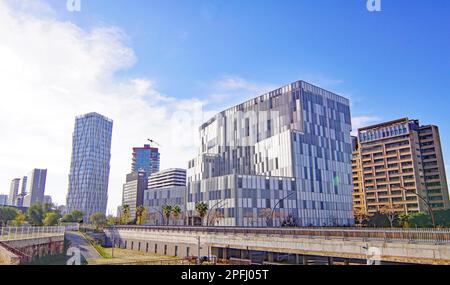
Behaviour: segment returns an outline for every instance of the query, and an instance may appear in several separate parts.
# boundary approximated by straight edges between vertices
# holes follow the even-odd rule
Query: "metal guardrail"
[[[113,230],[148,231],[152,230],[163,231],[185,232],[206,233],[237,234],[252,235],[270,235],[317,238],[350,240],[355,239],[366,241],[384,241],[388,242],[395,241],[414,243],[450,244],[450,229],[399,229],[391,228],[385,229],[373,228],[251,228],[229,227],[191,227],[187,226],[183,227],[177,226],[116,226]],[[110,230],[114,228],[107,228]]]
[[[55,226],[53,227],[6,227],[0,228],[0,241],[10,241],[28,239],[60,236],[64,236],[67,227],[61,226]]]

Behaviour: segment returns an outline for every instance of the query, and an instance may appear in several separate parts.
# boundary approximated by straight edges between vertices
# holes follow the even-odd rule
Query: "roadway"
[[[84,260],[85,261],[87,262],[92,259],[98,259],[102,257],[99,254],[91,244],[85,238],[81,233],[75,232],[66,232],[66,238],[70,243],[70,247],[75,247],[79,249],[82,256],[82,264]]]

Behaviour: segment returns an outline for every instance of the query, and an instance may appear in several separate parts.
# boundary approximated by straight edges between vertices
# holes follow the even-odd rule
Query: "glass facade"
[[[351,124],[349,101],[342,97],[302,81],[298,81],[223,111],[203,125],[200,130],[201,144],[199,156],[189,162],[187,208],[190,216],[195,216],[195,202],[206,201],[210,207],[223,200],[219,211],[223,211],[223,217],[219,224],[231,226],[264,226],[263,212],[275,207],[275,224],[279,224],[289,215],[294,216],[300,226],[311,226],[350,225],[354,223],[352,209],[352,187],[351,166],[352,144],[350,136]]]
[[[145,171],[147,178],[154,173],[159,172],[160,168],[160,154],[158,148],[153,148],[148,145],[144,145],[144,147],[138,147],[133,149],[132,168],[132,172]]]
[[[111,142],[113,122],[109,119],[96,113],[90,113],[76,118],[75,127],[73,135],[72,155],[69,178],[69,184],[67,198],[67,211],[79,210],[84,212],[86,222],[92,214],[97,212],[106,213],[111,152]]]

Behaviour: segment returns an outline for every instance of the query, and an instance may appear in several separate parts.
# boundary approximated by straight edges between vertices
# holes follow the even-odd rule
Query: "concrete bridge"
[[[274,264],[279,262],[297,264],[325,263],[330,264],[341,263],[345,264],[356,263],[366,264],[368,259],[374,263],[429,264],[450,264],[450,230],[428,229],[381,229],[339,228],[298,228],[294,229],[199,227],[118,226],[104,230],[109,244],[113,242],[118,247],[179,257],[196,256],[215,256],[219,258],[242,264]]]

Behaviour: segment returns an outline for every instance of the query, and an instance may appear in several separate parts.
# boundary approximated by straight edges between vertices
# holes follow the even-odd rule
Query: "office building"
[[[178,204],[183,214],[185,210],[186,194],[186,169],[168,169],[151,175],[148,180],[148,190],[145,191],[144,201],[144,205],[146,208],[149,215],[149,219],[146,223],[153,224],[162,224],[167,222],[163,216],[163,207],[166,205],[174,206]],[[180,225],[184,224],[184,218],[181,214],[180,216],[171,218],[169,222],[172,224]]]
[[[27,177],[26,193],[23,199],[23,207],[29,207],[36,203],[43,203],[44,199],[44,195],[46,182],[47,170],[45,169],[33,169]]]
[[[158,148],[154,148],[149,145],[144,145],[144,147],[137,147],[133,148],[132,161],[132,172],[145,171],[147,178],[152,174],[158,172],[160,169],[160,154]]]
[[[396,120],[362,128],[358,132],[358,142],[354,145],[353,160],[354,200],[355,212],[360,212],[369,215],[385,211],[411,214],[427,210],[427,206],[418,196],[422,197],[436,210],[449,209],[449,197],[438,127],[434,126],[420,126],[419,121],[405,118]]]
[[[8,198],[8,202],[7,204],[11,206],[16,206],[17,198],[19,194],[20,180],[20,178],[17,178],[12,180],[10,186],[10,190]]]
[[[200,130],[201,144],[198,156],[188,163],[188,182],[187,211],[190,219],[199,216],[195,209],[196,202],[205,202],[211,210],[223,216],[214,224],[226,226],[278,226],[290,216],[294,218],[299,226],[334,226],[355,224],[352,208],[352,178],[351,159],[352,155],[350,103],[348,99],[302,81],[298,81],[223,111],[201,126]],[[274,210],[272,217],[266,215]],[[203,224],[211,222],[203,220]]]
[[[0,194],[0,206],[5,206],[9,205],[8,202],[8,195],[6,195]]]
[[[68,213],[74,210],[79,210],[86,214],[83,220],[87,221],[91,215],[98,212],[106,214],[108,194],[108,187],[110,168],[111,144],[113,121],[97,113],[90,113],[76,118],[73,139],[68,191],[66,204]]]
[[[143,201],[144,199],[144,192],[147,188],[147,181],[146,174],[143,170],[139,172],[135,172],[131,173],[126,176],[126,182],[123,186],[122,207],[127,204],[129,207],[129,221],[133,221],[136,217],[136,209],[140,206],[144,205]]]
[[[28,178],[29,177],[25,176],[20,179],[19,186],[19,193],[16,197],[15,199],[14,206],[20,207],[24,207],[24,200],[27,193]]]
[[[43,201],[44,204],[52,204],[52,197],[48,195],[45,195]]]

